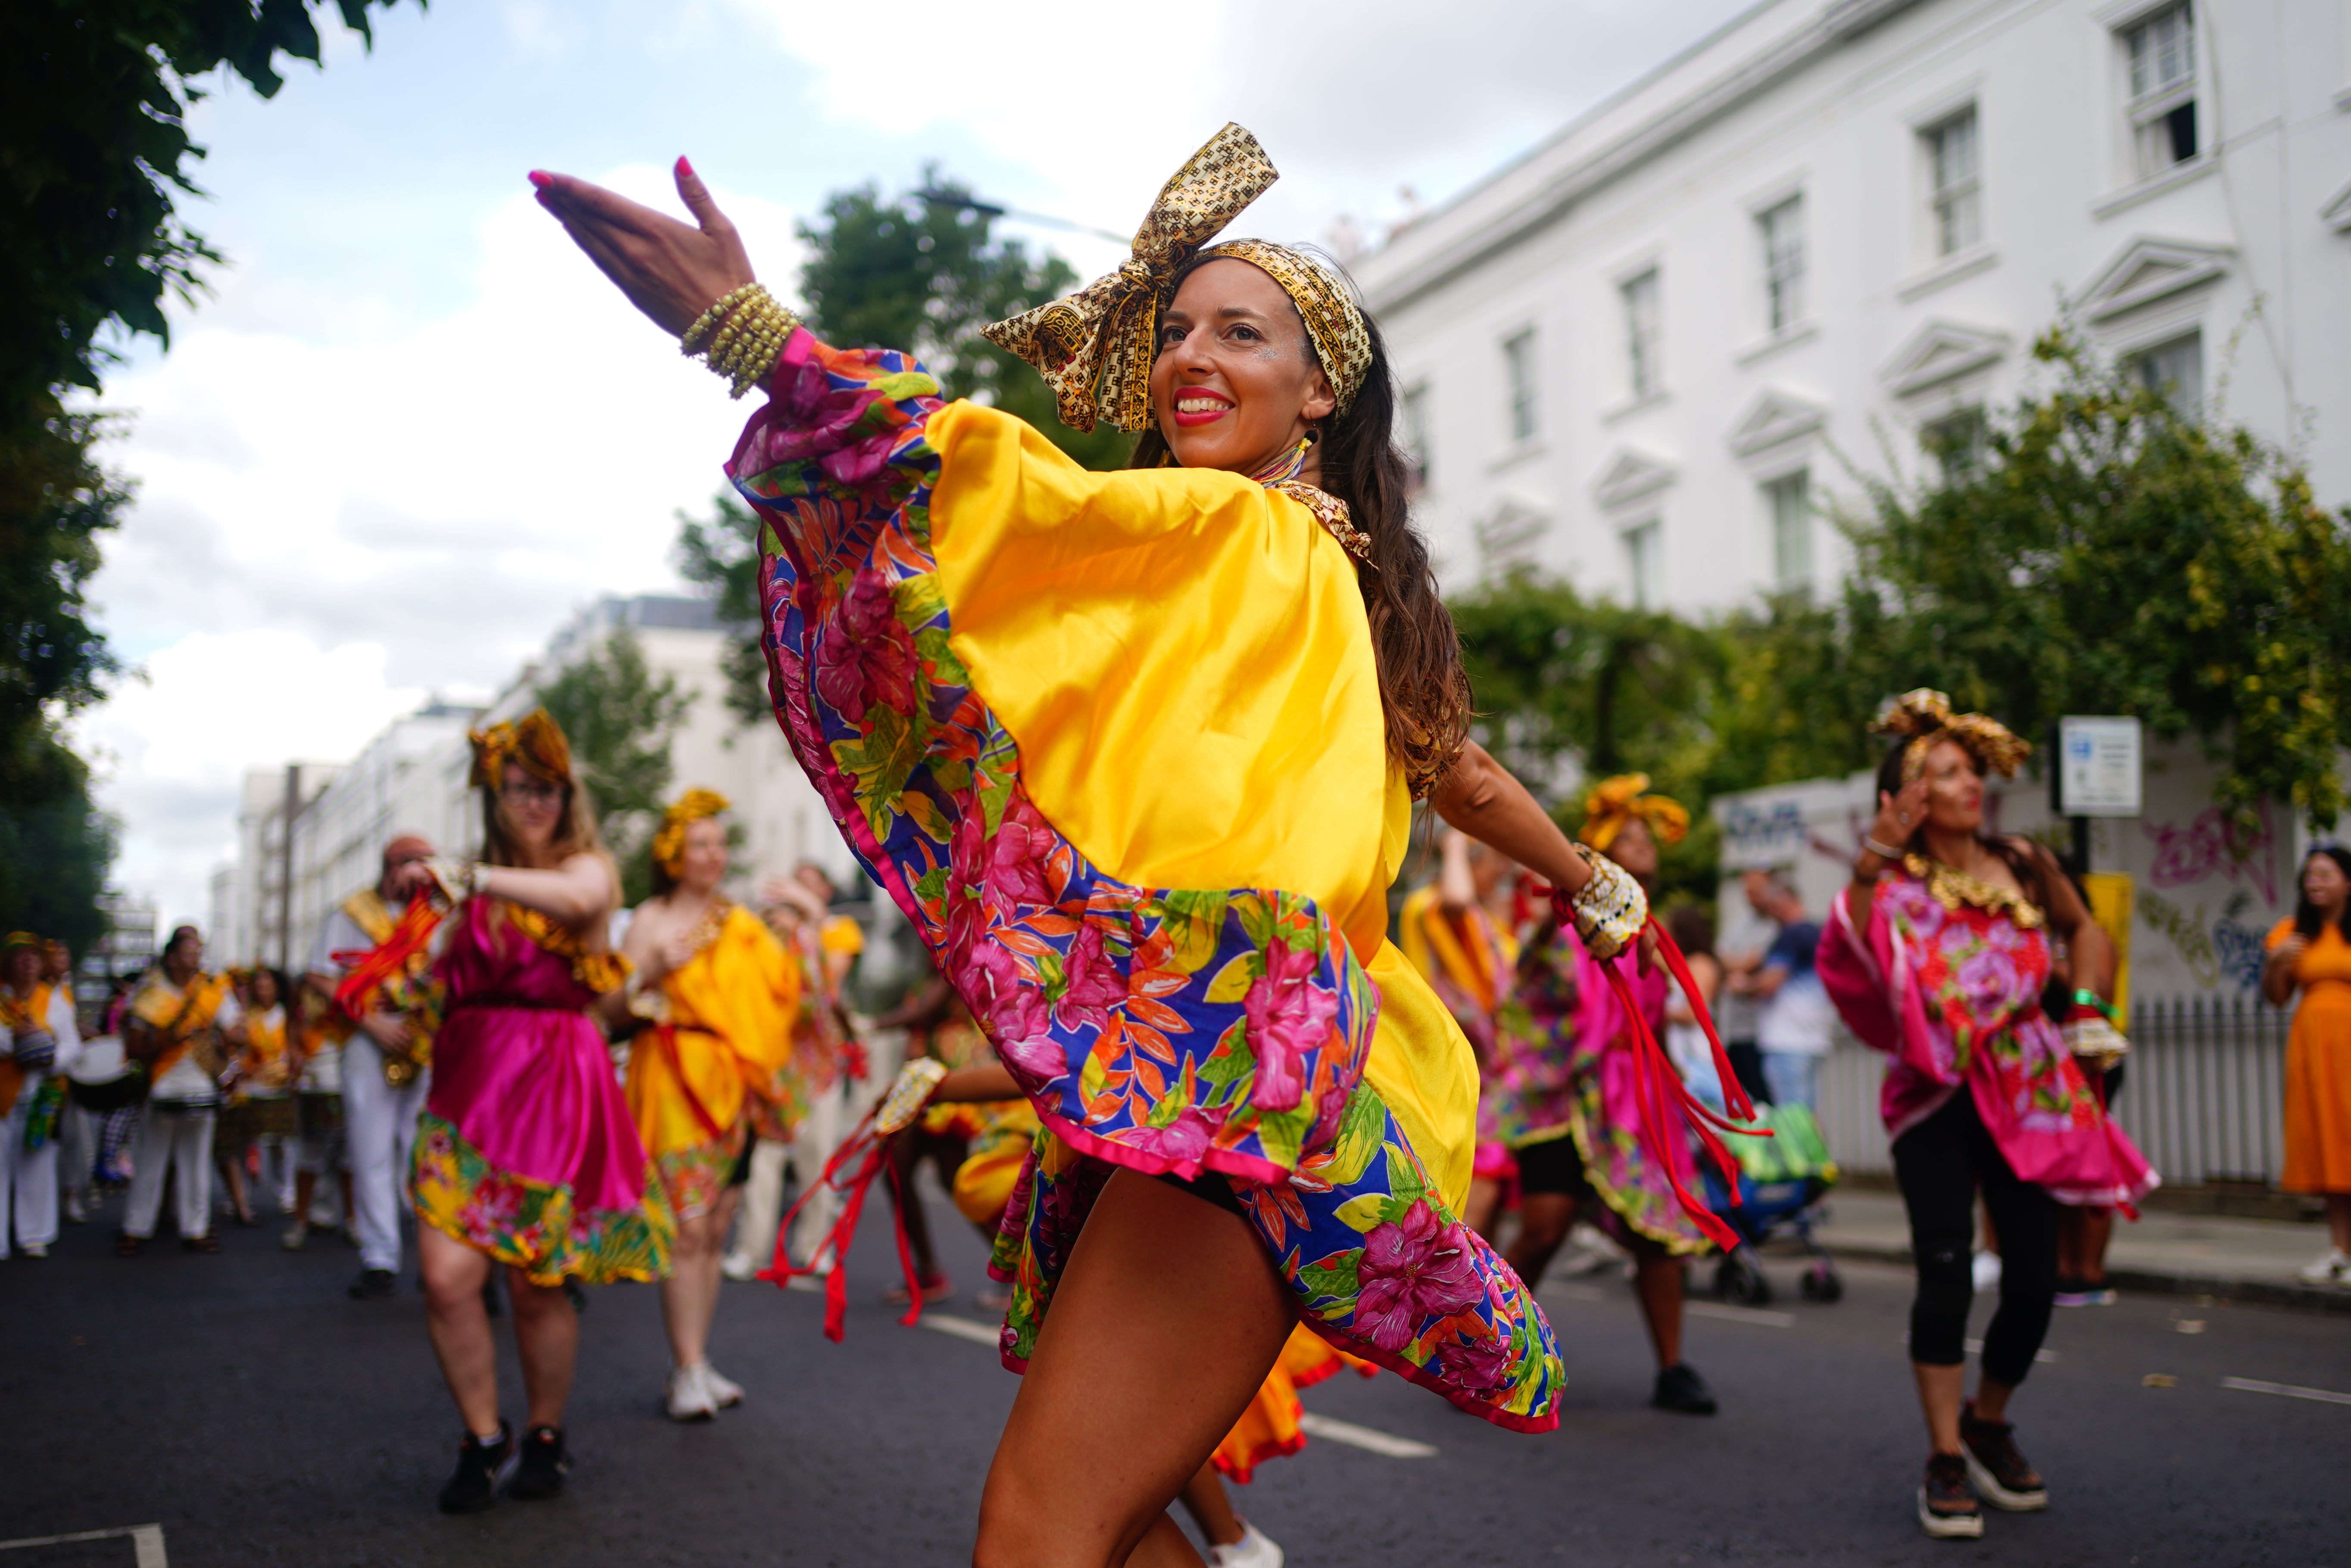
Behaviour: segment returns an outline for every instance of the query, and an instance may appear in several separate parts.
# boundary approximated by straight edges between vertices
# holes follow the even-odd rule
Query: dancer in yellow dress
[[[737,1199],[750,1109],[764,1102],[786,1128],[797,1120],[798,1096],[793,1069],[794,1028],[805,1001],[799,967],[762,920],[719,891],[729,868],[723,796],[695,788],[669,807],[652,846],[655,896],[636,909],[622,946],[633,970],[628,983],[599,1005],[609,1024],[635,1020],[625,1086],[630,1110],[678,1220],[670,1272],[660,1287],[674,1363],[666,1405],[674,1420],[706,1419],[742,1400],[743,1389],[709,1365],[706,1342],[720,1288],[722,1253]]]
[[[1014,1287],[1002,1354],[1025,1373],[982,1499],[976,1562],[1186,1563],[1198,1559],[1164,1514],[1254,1397],[1296,1323],[1513,1430],[1556,1426],[1562,1367],[1548,1321],[1508,1265],[1460,1221],[1474,1145],[1476,1066],[1466,1039],[1384,931],[1416,796],[1552,885],[1602,953],[1624,951],[1647,919],[1631,879],[1578,855],[1526,792],[1467,741],[1468,697],[1450,623],[1405,506],[1394,383],[1373,327],[1335,276],[1299,253],[1252,240],[1207,244],[1275,176],[1254,138],[1228,126],[1169,182],[1118,274],[989,333],[1045,371],[1066,421],[1144,431],[1134,471],[1088,474],[1010,415],[940,397],[937,380],[904,353],[827,347],[758,287],[738,235],[687,166],[677,171],[692,226],[578,180],[535,174],[542,202],[643,311],[767,402],[739,441],[729,472],[763,517],[764,647],[786,736],[859,857],[934,952],[1045,1124],[997,1259]]]

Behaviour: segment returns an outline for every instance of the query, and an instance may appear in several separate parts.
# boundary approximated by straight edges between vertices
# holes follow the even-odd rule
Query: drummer
[[[0,1115],[5,1116],[5,1145],[0,1148],[0,1260],[9,1256],[11,1230],[17,1247],[28,1258],[46,1258],[58,1230],[57,1134],[66,1083],[63,1075],[80,1049],[71,987],[55,985],[43,979],[46,952],[39,938],[20,930],[0,941],[0,1032],[5,1032],[7,1054],[0,1059]]]

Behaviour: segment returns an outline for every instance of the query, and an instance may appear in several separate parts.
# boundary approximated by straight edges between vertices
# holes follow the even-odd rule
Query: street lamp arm
[[[926,187],[912,192],[916,199],[931,204],[961,208],[992,218],[1007,218],[1014,221],[1089,234],[1123,245],[1131,243],[1132,236],[1058,217],[1006,207],[952,191]]]

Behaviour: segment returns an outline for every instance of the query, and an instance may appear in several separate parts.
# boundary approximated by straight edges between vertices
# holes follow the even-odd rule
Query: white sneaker
[[[786,1288],[797,1292],[821,1293],[825,1290],[828,1274],[794,1273],[787,1282]]]
[[[729,1253],[722,1260],[721,1273],[729,1280],[747,1282],[756,1279],[758,1267],[757,1261],[743,1253]]]
[[[2299,1277],[2307,1283],[2321,1284],[2351,1282],[2351,1259],[2340,1249],[2331,1248],[2325,1254],[2299,1271]]]
[[[1999,1288],[2002,1272],[2001,1260],[1999,1254],[1988,1251],[1979,1251],[1974,1254],[1971,1265],[1973,1289],[1976,1293],[1989,1293]]]
[[[717,1372],[714,1366],[705,1361],[699,1366],[703,1386],[716,1407],[724,1408],[740,1405],[744,1399],[744,1390],[740,1386]]]
[[[46,1259],[49,1254],[47,1243],[33,1242],[25,1242],[20,1247],[21,1254],[28,1258]]]
[[[1241,1541],[1227,1545],[1209,1547],[1208,1568],[1281,1568],[1286,1559],[1283,1550],[1252,1524],[1243,1520],[1244,1536]]]
[[[669,1379],[666,1404],[667,1414],[673,1420],[681,1422],[705,1421],[715,1418],[717,1407],[704,1379],[704,1366],[674,1368]]]
[[[64,1216],[68,1222],[78,1224],[87,1222],[87,1210],[82,1194],[77,1190],[68,1190],[65,1196],[63,1209]]]

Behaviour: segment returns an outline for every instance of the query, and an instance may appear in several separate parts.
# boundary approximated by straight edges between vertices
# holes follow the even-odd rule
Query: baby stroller
[[[1715,1293],[1728,1303],[1756,1307],[1771,1300],[1771,1287],[1755,1249],[1782,1229],[1792,1233],[1813,1256],[1799,1285],[1806,1300],[1832,1303],[1842,1297],[1842,1281],[1823,1246],[1813,1235],[1815,1206],[1838,1178],[1811,1111],[1801,1105],[1756,1106],[1759,1121],[1774,1134],[1770,1137],[1728,1136],[1723,1138],[1740,1165],[1739,1206],[1733,1207],[1719,1169],[1702,1161],[1708,1204],[1740,1234],[1740,1244],[1723,1255],[1716,1267]]]

